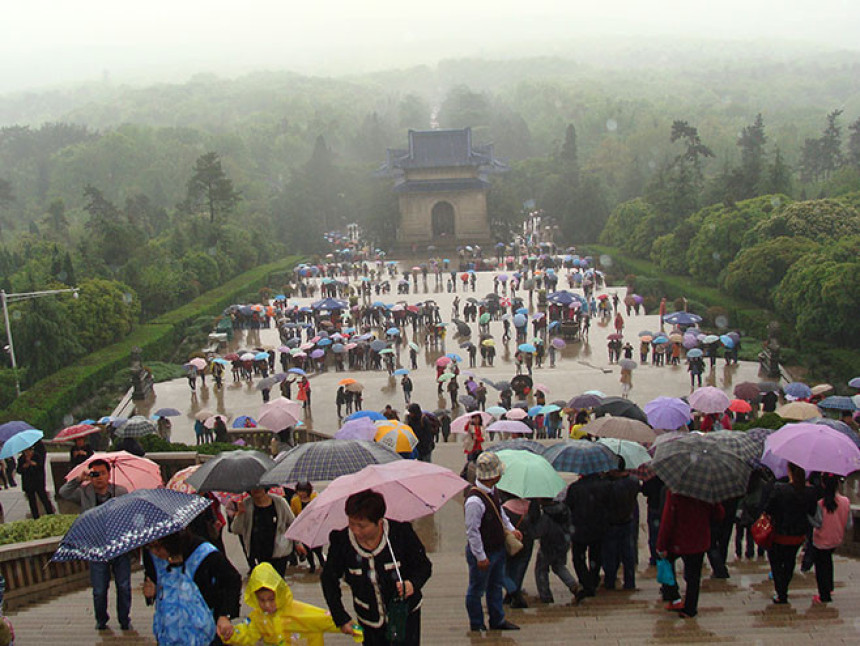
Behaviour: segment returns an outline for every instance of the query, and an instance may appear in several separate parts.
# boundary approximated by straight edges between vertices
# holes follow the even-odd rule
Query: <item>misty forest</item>
[[[855,349],[859,336],[856,282],[860,236],[860,55],[852,53],[746,55],[744,50],[713,52],[690,45],[670,51],[630,51],[597,63],[550,57],[508,60],[450,59],[435,65],[329,78],[261,71],[236,78],[200,74],[183,83],[128,86],[105,81],[0,96],[0,287],[12,292],[79,286],[80,299],[35,301],[13,324],[20,351],[31,357],[25,379],[29,384],[77,358],[122,338],[138,325],[257,265],[294,253],[309,257],[331,251],[322,234],[356,221],[376,247],[389,250],[394,242],[398,207],[389,181],[373,176],[389,148],[404,147],[409,129],[470,127],[476,143],[492,143],[512,171],[494,179],[488,203],[494,235],[504,241],[522,220],[525,202],[557,221],[564,246],[614,250],[744,301],[790,322],[797,337]],[[43,338],[55,339],[49,352],[38,347]]]

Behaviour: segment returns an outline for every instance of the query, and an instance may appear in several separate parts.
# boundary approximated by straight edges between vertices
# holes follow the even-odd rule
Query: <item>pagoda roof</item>
[[[422,131],[409,130],[409,149],[388,149],[386,161],[377,173],[381,175],[399,174],[404,171],[414,169],[465,167],[476,167],[485,172],[504,172],[509,170],[508,166],[494,157],[493,144],[473,146],[471,128],[462,129],[442,129]]]

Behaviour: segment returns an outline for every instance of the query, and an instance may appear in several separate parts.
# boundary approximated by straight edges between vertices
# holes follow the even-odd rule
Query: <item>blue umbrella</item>
[[[268,360],[269,356],[267,352],[259,352],[254,355],[255,360]]]
[[[463,360],[461,356],[455,353],[449,353],[444,356],[446,356],[454,361],[461,363],[463,362]]]
[[[0,453],[0,459],[12,457],[26,449],[31,447],[44,437],[43,431],[33,429],[21,431],[21,432],[15,435],[5,442]]]
[[[558,471],[577,473],[583,475],[606,472],[618,468],[618,459],[612,451],[602,444],[585,440],[568,440],[547,448],[543,455],[553,466]]]
[[[350,421],[355,419],[359,419],[363,417],[369,418],[374,421],[377,421],[386,419],[382,414],[376,411],[368,410],[362,410],[354,413],[344,418],[344,421]]]
[[[513,323],[515,327],[519,328],[525,326],[527,322],[526,316],[518,312],[513,318]]]
[[[345,352],[345,348],[344,344],[340,343],[334,343],[331,348],[332,352],[336,354],[340,354],[344,352]]]
[[[796,399],[806,399],[812,396],[811,388],[802,382],[792,382],[782,387],[785,394]]]
[[[516,309],[515,314],[529,315],[528,314],[528,309],[524,307],[523,307]]]
[[[401,334],[399,329],[395,327],[392,327],[386,330],[386,334],[391,335],[397,335]]]
[[[538,405],[530,407],[527,412],[530,417],[534,417],[542,413],[543,407],[543,406]]]
[[[109,500],[102,504],[86,511],[77,518],[61,541],[60,546],[50,560],[57,561],[81,560],[88,561],[107,562],[119,556],[184,528],[210,505],[211,501],[201,496],[165,489],[141,489]]]
[[[523,352],[532,353],[536,352],[536,348],[533,344],[527,343],[523,343],[518,346],[518,349]]]
[[[402,368],[398,369],[393,372],[393,375],[397,376],[408,375],[410,371],[408,369]]]
[[[296,374],[302,376],[306,376],[307,373],[303,370],[299,368],[290,368],[287,373]]]
[[[256,427],[257,423],[255,419],[249,416],[245,415],[241,415],[234,420],[232,424],[232,428],[243,428]]]
[[[333,342],[328,338],[322,338],[315,344],[320,347],[324,347],[332,344]]]
[[[835,410],[840,410],[853,412],[858,408],[851,397],[845,396],[830,396],[818,402],[819,408]]]
[[[23,431],[35,428],[28,423],[20,420],[14,420],[0,425],[0,442],[5,442],[15,435]]]
[[[701,349],[696,348],[689,350],[687,353],[687,357],[690,358],[695,358],[702,357],[703,353]]]
[[[701,322],[702,318],[698,315],[686,312],[675,312],[670,314],[664,315],[663,319],[664,321],[674,325],[692,325]]]
[[[183,413],[175,408],[168,408],[161,408],[154,412],[154,415],[158,417],[166,417],[179,416]]]
[[[725,335],[721,335],[719,338],[720,342],[728,349],[734,348],[735,344],[735,340],[731,336]]]

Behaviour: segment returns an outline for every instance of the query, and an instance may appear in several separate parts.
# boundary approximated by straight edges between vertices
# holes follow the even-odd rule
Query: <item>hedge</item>
[[[134,347],[140,347],[144,361],[162,360],[170,356],[190,323],[200,316],[215,316],[236,301],[236,297],[258,289],[266,283],[270,274],[292,268],[300,259],[296,257],[289,258],[255,268],[200,296],[189,303],[136,328],[122,341],[89,354],[73,364],[35,383],[0,414],[0,421],[19,419],[45,431],[50,436],[50,430],[62,428],[64,415],[75,405],[91,396],[102,384],[119,370],[128,366],[131,352]]]
[[[78,515],[64,515],[52,514],[43,516],[38,519],[25,519],[0,525],[0,545],[5,545],[41,539],[64,536]]]

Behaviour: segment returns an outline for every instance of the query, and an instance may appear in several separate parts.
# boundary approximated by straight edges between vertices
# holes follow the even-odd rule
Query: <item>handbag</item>
[[[481,494],[489,503],[494,510],[504,530],[504,545],[506,552],[509,556],[514,556],[520,552],[524,547],[522,541],[511,531],[504,528],[504,522],[502,521],[500,512],[498,508],[490,498],[483,492],[478,490]]]
[[[751,528],[751,532],[754,542],[759,546],[768,549],[772,546],[775,534],[775,529],[771,518],[767,513],[763,512],[753,524]]]
[[[665,559],[657,559],[657,582],[664,585],[671,586],[677,585],[673,565],[669,560]]]

